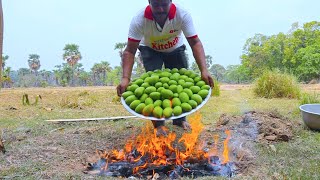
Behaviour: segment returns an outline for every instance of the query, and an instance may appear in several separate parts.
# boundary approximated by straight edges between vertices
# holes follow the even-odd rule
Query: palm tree
[[[100,64],[99,63],[95,63],[91,69],[93,76],[93,82],[95,86],[96,84],[96,80],[98,76],[99,78],[100,70]]]
[[[79,46],[75,44],[66,44],[63,50],[64,50],[63,58],[72,68],[81,58],[82,60],[82,58],[81,54],[79,50]]]
[[[40,68],[41,64],[40,63],[40,59],[39,61],[40,56],[36,54],[31,54],[29,55],[28,64],[31,71],[32,72],[34,72],[35,78],[36,79],[34,85],[34,86],[38,86],[39,85],[38,78],[38,71]]]
[[[5,70],[6,60],[10,57],[6,55],[7,56],[2,56],[2,69],[0,69],[0,77],[1,75],[0,80],[1,81],[1,77],[4,84],[5,82],[6,84],[7,79],[10,78],[7,74],[6,76],[6,68]],[[1,82],[0,84],[1,87]],[[8,68],[10,68],[9,66]],[[5,88],[5,85],[4,86]]]
[[[75,44],[66,44],[63,50],[64,50],[63,58],[70,66],[72,70],[71,84],[73,85],[73,79],[74,67],[78,62],[78,61],[82,59],[82,58],[81,54],[79,50],[79,46]]]
[[[29,83],[30,79],[29,81],[30,77],[30,75],[31,73],[29,68],[20,68],[18,71],[18,86],[27,86],[25,85],[30,84],[25,82],[27,79]]]
[[[103,82],[105,83],[107,76],[108,73],[112,71],[112,67],[111,67],[109,62],[105,61],[103,61],[101,62],[101,66],[103,77]]]
[[[142,52],[138,51],[137,55],[134,59],[134,60],[136,64],[136,67],[135,65],[133,72],[134,70],[134,77],[137,78],[135,77],[140,77],[145,71],[141,55],[141,53]]]
[[[81,82],[80,81],[80,85],[88,86],[87,85],[87,83],[90,78],[90,74],[89,73],[85,71],[81,71],[79,75],[79,78]]]
[[[2,0],[0,0],[0,56],[1,54],[0,59],[0,89],[1,91],[2,83],[2,61],[3,45],[3,25],[4,27],[3,18],[3,13],[2,4]],[[3,153],[5,152],[4,145],[3,147],[2,138],[0,134],[0,148],[1,148]]]
[[[97,82],[98,79],[98,84],[101,85],[106,83],[107,75],[108,73],[112,71],[112,68],[110,67],[110,63],[106,61],[101,61],[101,63],[95,63],[93,67],[92,66],[91,70],[93,74],[93,78],[94,82]]]
[[[40,77],[41,75],[42,81],[43,81],[47,82],[49,85],[49,80],[51,73],[51,71],[48,71],[44,69],[40,71],[39,70]]]
[[[61,75],[60,80],[60,84],[63,86],[65,86],[70,83],[71,79],[73,75],[72,76],[73,71],[71,67],[66,63],[63,63],[61,69],[59,69],[59,75]]]
[[[54,67],[58,69],[54,69],[53,71],[55,79],[56,85],[60,85],[60,83],[59,82],[62,76],[61,69],[62,66],[61,65],[57,65]]]
[[[2,71],[4,71],[6,63],[6,62],[9,58],[9,56],[7,55],[3,56],[2,57]]]
[[[118,49],[119,51],[119,55],[121,59],[120,62],[120,67],[121,65],[120,71],[121,69],[120,73],[122,74],[122,70],[123,62],[122,61],[123,51],[127,44],[128,43],[116,43],[114,50]]]
[[[22,76],[25,76],[29,74],[30,74],[30,69],[26,68],[20,68],[18,71],[19,80]]]
[[[3,30],[4,26],[3,19],[3,13],[2,4],[2,0],[0,0],[0,55],[1,53],[0,60],[0,90],[2,86],[2,68],[3,70],[2,65],[3,61],[2,61],[3,45]],[[1,141],[1,136],[0,139]]]
[[[213,61],[213,59],[211,55],[206,55],[205,57],[206,61],[206,66],[208,70],[212,65]]]
[[[11,87],[13,83],[11,77],[10,78],[11,67],[8,67],[4,69],[3,74],[3,86],[6,87]]]
[[[73,72],[75,76],[73,79],[74,81],[79,83],[79,76],[82,71],[84,71],[83,64],[82,63],[79,63],[75,64],[75,65],[73,69]]]
[[[39,61],[40,56],[36,54],[31,54],[29,55],[28,64],[29,66],[31,71],[33,71],[37,77],[37,72],[40,68],[41,64],[40,63],[40,59]]]
[[[118,50],[117,49],[119,50],[119,55],[122,59],[123,52],[123,49],[126,47],[127,43],[116,43],[115,46],[114,50]]]
[[[110,73],[108,77],[108,78],[107,82],[111,84],[109,85],[118,85],[120,83],[122,72],[122,68],[119,66],[115,66],[111,72]]]

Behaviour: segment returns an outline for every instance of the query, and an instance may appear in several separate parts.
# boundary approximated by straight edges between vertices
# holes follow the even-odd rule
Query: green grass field
[[[117,100],[115,87],[81,87],[77,88],[41,88],[19,89],[2,89],[0,93],[0,129],[7,153],[0,155],[0,179],[82,179],[103,178],[85,174],[82,171],[86,163],[94,158],[96,149],[108,149],[121,148],[125,143],[126,139],[139,132],[140,127],[150,122],[145,120],[135,119],[129,119],[114,121],[102,121],[58,123],[50,123],[43,120],[52,119],[85,118],[120,116],[130,115]],[[268,144],[255,143],[257,156],[254,160],[255,168],[250,172],[237,175],[235,179],[320,179],[320,133],[308,130],[303,125],[298,108],[300,102],[295,99],[267,99],[254,97],[250,86],[234,86],[222,85],[220,97],[211,97],[206,105],[200,109],[202,116],[202,122],[207,126],[214,126],[221,114],[234,115],[241,115],[245,112],[252,110],[266,112],[276,111],[293,122],[301,123],[294,131],[294,138],[288,142],[273,143],[276,151],[271,150]],[[37,105],[23,106],[22,97],[24,93],[28,94],[31,104],[37,95],[41,95],[42,99]],[[320,93],[320,86],[306,86],[303,91]],[[213,179],[211,177],[199,179]]]

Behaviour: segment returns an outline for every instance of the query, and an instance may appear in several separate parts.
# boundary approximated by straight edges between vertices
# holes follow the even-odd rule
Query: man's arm
[[[205,56],[204,49],[200,40],[198,37],[194,37],[196,38],[187,38],[187,40],[192,50],[193,54],[193,55],[200,70],[202,79],[209,85],[212,87],[214,86],[213,80],[206,66],[206,61]]]
[[[123,72],[122,75],[121,82],[117,87],[117,93],[120,97],[127,87],[130,81],[132,70],[133,67],[135,54],[139,45],[139,42],[130,41],[130,39],[127,43],[127,45],[122,55],[122,68]]]

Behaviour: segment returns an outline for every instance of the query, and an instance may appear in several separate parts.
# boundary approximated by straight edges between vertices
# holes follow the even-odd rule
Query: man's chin
[[[154,17],[157,18],[161,19],[162,18],[166,18],[167,16],[167,14],[155,14]]]

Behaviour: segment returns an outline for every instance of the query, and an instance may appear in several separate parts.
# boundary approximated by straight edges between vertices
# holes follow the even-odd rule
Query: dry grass
[[[2,89],[0,93],[0,124],[7,153],[0,156],[0,177],[11,179],[85,179],[96,178],[82,173],[83,163],[91,161],[96,149],[110,149],[123,147],[126,139],[139,132],[140,127],[149,122],[144,120],[132,119],[128,120],[68,123],[50,123],[43,121],[49,119],[103,117],[130,115],[117,100],[114,87],[80,87],[78,88],[41,88],[19,89]],[[320,147],[320,134],[301,128],[296,130],[295,139],[287,143],[274,144],[278,152],[274,153],[267,145],[257,145],[259,156],[256,160],[257,166],[257,173],[238,176],[239,179],[281,179],[319,179],[320,159],[319,151]],[[291,99],[267,99],[254,97],[251,87],[247,85],[234,86],[228,85],[221,85],[221,93],[219,97],[211,97],[208,102],[201,110],[203,121],[206,126],[213,126],[221,114],[240,115],[249,110],[270,111],[276,111],[294,121],[300,121],[300,115],[298,109],[299,100]],[[42,95],[42,100],[36,105],[22,106],[22,97],[24,93],[28,93],[31,103],[36,95]],[[308,85],[306,91],[320,93],[320,86]]]

